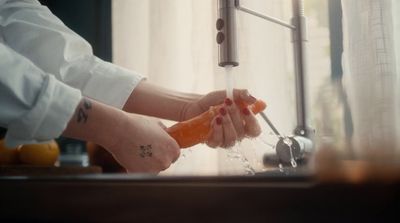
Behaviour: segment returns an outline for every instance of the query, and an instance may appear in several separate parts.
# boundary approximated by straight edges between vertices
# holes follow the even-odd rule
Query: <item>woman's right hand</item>
[[[69,137],[89,141],[102,146],[110,152],[114,157],[128,172],[147,173],[157,173],[168,168],[173,162],[179,158],[180,152],[180,148],[174,139],[168,135],[162,123],[139,115],[127,113],[87,98],[84,98],[78,106],[63,135]]]
[[[168,168],[174,162],[180,157],[180,148],[176,141],[166,133],[165,127],[161,122],[134,114],[124,113],[124,121],[122,127],[115,131],[115,136],[118,140],[114,144],[105,146],[113,155],[116,160],[129,172],[152,173],[157,173]]]

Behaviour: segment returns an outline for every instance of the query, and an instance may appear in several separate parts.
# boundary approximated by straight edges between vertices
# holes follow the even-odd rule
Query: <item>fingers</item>
[[[222,107],[219,111],[220,115],[215,118],[212,122],[213,130],[208,139],[207,144],[209,147],[214,148],[220,147],[225,148],[229,148],[234,146],[237,140],[240,140],[247,136],[252,138],[261,135],[261,128],[255,116],[251,112],[248,108],[244,108],[241,112],[229,99],[225,101],[226,106]]]
[[[214,148],[220,147],[225,148],[229,148],[233,146],[235,144],[237,137],[234,127],[226,109],[222,107],[219,112],[220,112],[220,115],[215,118],[212,122],[213,130],[206,143],[209,147]]]
[[[204,111],[208,110],[210,106],[212,106],[219,105],[223,103],[225,98],[226,98],[226,91],[216,91],[211,93],[210,93],[203,97],[198,103],[199,105],[202,109]]]
[[[242,116],[245,123],[244,126],[245,134],[250,137],[256,137],[260,135],[261,133],[261,128],[256,118],[248,108],[244,108],[242,111]]]
[[[213,131],[207,142],[207,145],[212,148],[222,147],[223,148],[227,148],[231,147],[235,144],[237,136],[236,135],[235,127],[234,127],[226,109],[222,107],[219,112],[220,112],[220,115],[218,116],[212,121]]]
[[[214,118],[211,124],[211,125],[213,128],[211,135],[210,135],[206,144],[210,147],[212,148],[216,148],[220,146],[222,144],[223,140],[223,126],[222,128],[223,118],[220,116],[218,116]]]
[[[237,140],[241,141],[245,137],[258,137],[261,133],[261,129],[256,118],[255,117],[248,108],[242,109],[238,106],[230,99],[226,98],[226,91],[217,91],[206,96],[207,100],[203,100],[204,104],[210,105],[211,104],[215,105],[220,104],[221,98],[225,105],[219,111],[220,115],[212,120],[212,125],[213,129],[206,144],[212,148],[222,147],[223,148],[229,148],[235,145]],[[254,103],[258,100],[249,94],[248,90],[239,89],[235,89],[234,94],[235,102],[238,100],[249,105]]]
[[[235,101],[236,100],[240,100],[244,102],[249,105],[254,103],[258,100],[250,94],[248,90],[244,89],[235,89],[233,93]]]
[[[233,124],[230,116],[228,113],[227,109],[225,107],[221,107],[223,108],[220,108],[220,113],[223,119],[223,126],[222,124],[223,132],[223,141],[221,147],[224,148],[229,148],[234,146],[236,142],[237,138],[237,136],[234,125]]]
[[[234,105],[232,101],[228,97],[225,101],[225,105],[226,107],[236,133],[237,140],[241,141],[245,136],[244,122],[243,121],[242,116],[240,113],[240,111],[237,106]]]

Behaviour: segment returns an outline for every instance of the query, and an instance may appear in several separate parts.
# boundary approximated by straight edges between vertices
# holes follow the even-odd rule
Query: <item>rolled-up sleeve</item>
[[[53,15],[49,9],[36,1],[31,0],[19,1],[14,0],[12,1],[5,1],[0,7],[0,27],[5,43],[19,53],[29,59],[36,65],[47,73],[53,74],[59,80],[70,86],[81,90],[83,95],[120,109],[123,107],[132,91],[143,78],[142,76],[134,72],[104,61],[94,56],[90,44],[63,24],[57,17]]]
[[[38,68],[30,61],[6,46],[0,43],[0,126],[8,129],[6,136],[6,146],[15,147],[19,145],[45,142],[60,136],[71,118],[82,97],[81,92],[59,81],[52,75],[47,74]]]

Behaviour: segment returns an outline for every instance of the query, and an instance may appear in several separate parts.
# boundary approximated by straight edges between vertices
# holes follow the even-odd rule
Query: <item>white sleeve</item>
[[[82,97],[80,91],[62,83],[56,79],[53,75],[49,75],[38,68],[31,62],[8,47],[0,43],[0,126],[8,129],[6,136],[6,144],[11,147],[15,147],[19,145],[43,142],[56,138],[62,133],[72,116]]]
[[[143,78],[138,74],[110,63],[101,60],[93,55],[90,44],[63,24],[57,17],[52,14],[48,8],[33,0],[18,1],[14,0],[12,1],[7,1],[0,6],[0,27],[5,43],[22,55],[28,58],[36,65],[47,73],[54,74],[57,79],[73,87],[81,90],[83,95],[117,108],[122,108],[132,91]]]

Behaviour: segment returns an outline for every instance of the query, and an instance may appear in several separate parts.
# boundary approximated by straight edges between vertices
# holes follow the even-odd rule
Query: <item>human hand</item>
[[[123,127],[117,130],[115,135],[118,139],[115,144],[106,146],[106,147],[120,164],[129,172],[156,173],[166,169],[179,158],[180,152],[179,146],[174,139],[169,136],[166,132],[165,127],[161,122],[146,118],[138,115],[125,113],[124,123]]]
[[[167,134],[165,127],[160,122],[149,119],[139,115],[127,113],[106,105],[87,98],[84,98],[78,106],[75,113],[69,122],[67,127],[63,133],[64,136],[93,142],[107,149],[119,163],[129,172],[157,173],[168,168],[180,155],[180,149],[176,141]]]
[[[219,147],[228,148],[235,145],[236,141],[240,141],[246,137],[256,137],[261,134],[261,129],[256,118],[248,108],[244,108],[242,109],[231,100],[226,97],[226,91],[215,91],[201,97],[193,102],[188,104],[184,110],[182,119],[185,120],[192,118],[208,110],[212,106],[223,104],[219,111],[219,115],[215,117],[212,123],[213,129],[207,141],[207,145],[213,148]],[[250,95],[247,90],[237,90],[235,89],[233,94],[234,96],[234,101],[242,101],[249,105],[254,103],[258,100]]]

